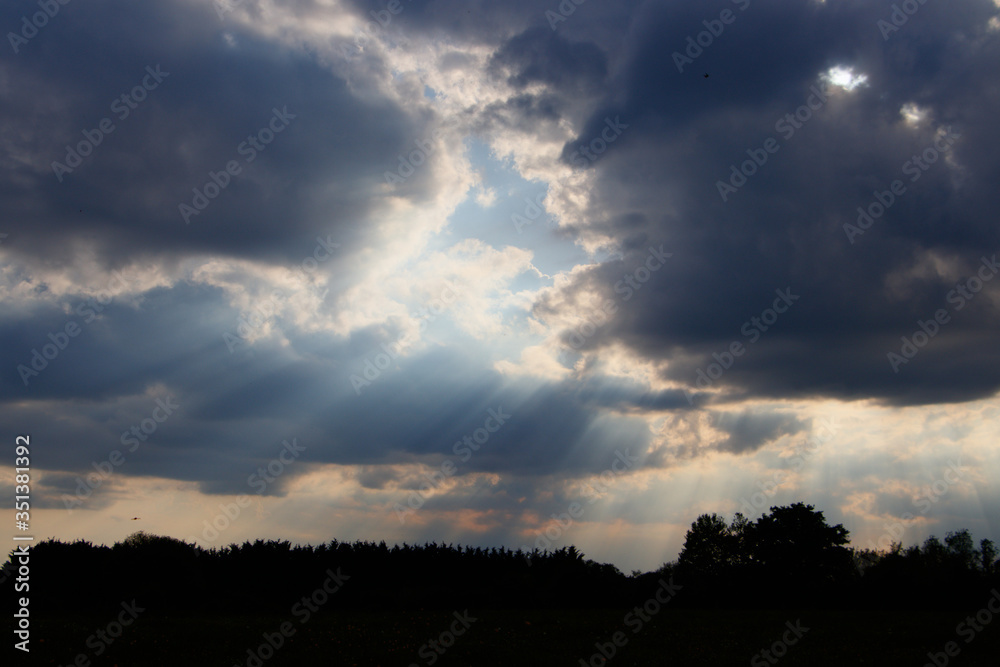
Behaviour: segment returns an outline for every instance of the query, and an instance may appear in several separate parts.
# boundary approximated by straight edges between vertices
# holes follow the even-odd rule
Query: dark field
[[[579,665],[596,653],[595,643],[607,644],[619,630],[628,638],[608,665],[863,665],[920,667],[929,661],[927,652],[941,653],[954,640],[961,652],[945,664],[943,652],[938,665],[1000,665],[1000,618],[985,627],[968,642],[955,628],[967,615],[961,612],[739,611],[664,609],[636,632],[638,623],[624,624],[626,610],[516,611],[469,610],[474,623],[439,657],[424,645],[446,632],[456,617],[445,611],[387,612],[320,611],[304,622],[292,616],[158,617],[151,610],[140,615],[99,658],[87,644],[88,637],[107,624],[82,615],[33,620],[30,665],[70,665],[81,652],[95,665],[188,667],[196,664],[223,667],[248,664],[248,649],[264,644],[263,633],[273,634],[286,621],[295,631],[270,658],[254,665],[441,665]],[[782,658],[768,662],[757,655],[778,640],[797,619],[807,630]],[[593,665],[605,664],[595,657]]]

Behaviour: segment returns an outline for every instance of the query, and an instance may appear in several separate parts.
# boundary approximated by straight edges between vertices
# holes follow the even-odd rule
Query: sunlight
[[[863,74],[855,74],[853,68],[848,67],[834,66],[822,75],[823,80],[827,81],[830,85],[839,87],[849,92],[863,85],[867,85],[867,75]]]
[[[912,127],[916,127],[927,118],[927,111],[921,108],[916,104],[911,102],[903,105],[900,109],[900,113],[906,124]]]

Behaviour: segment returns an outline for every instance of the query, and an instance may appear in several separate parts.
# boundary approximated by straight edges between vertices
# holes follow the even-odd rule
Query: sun
[[[838,66],[834,66],[821,76],[830,84],[841,88],[849,92],[863,85],[867,85],[867,76],[863,74],[855,74],[853,68]]]

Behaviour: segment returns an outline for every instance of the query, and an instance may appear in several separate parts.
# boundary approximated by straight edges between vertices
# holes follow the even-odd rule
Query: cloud
[[[718,450],[735,454],[743,454],[751,452],[783,436],[797,434],[809,428],[809,424],[788,413],[745,410],[735,415],[727,413],[717,414],[717,428],[729,434],[729,438],[718,444]]]
[[[631,124],[619,142],[601,158],[586,212],[572,227],[582,237],[616,238],[627,263],[640,261],[643,247],[668,239],[676,257],[652,278],[638,305],[626,308],[587,344],[594,349],[622,342],[643,357],[662,360],[663,380],[693,387],[697,372],[735,342],[748,343],[741,327],[767,307],[776,288],[800,292],[802,300],[752,347],[714,386],[742,397],[785,398],[806,394],[852,400],[871,398],[897,405],[961,401],[993,395],[998,387],[994,352],[980,332],[996,326],[997,283],[986,284],[980,303],[970,302],[900,374],[893,373],[886,356],[940,308],[951,308],[946,296],[1000,246],[994,223],[994,193],[970,172],[993,173],[978,147],[996,144],[996,129],[973,100],[977,88],[993,90],[992,46],[976,39],[988,3],[970,3],[957,13],[936,11],[942,29],[899,35],[886,60],[872,10],[856,5],[803,3],[790,7],[761,3],[750,8],[698,59],[698,69],[713,72],[708,80],[693,72],[678,73],[669,56],[683,47],[698,10],[650,4],[626,61],[611,75],[604,101],[596,104],[575,141],[589,140],[611,114]],[[907,191],[863,237],[851,244],[843,228],[895,180],[904,181]],[[623,272],[616,262],[607,260],[563,287],[562,302],[573,303],[575,291],[599,289],[609,299]],[[826,71],[837,63],[868,75],[868,85],[849,91],[830,88],[816,111],[805,107]],[[718,187],[770,137],[779,147],[723,202]],[[948,127],[961,136],[925,170],[912,157],[922,155]],[[933,120],[916,128],[907,123],[900,109],[918,99]],[[937,55],[923,60],[907,57],[918,38],[938,44]],[[810,117],[797,128],[784,117],[804,107]],[[977,45],[964,46],[946,36],[958,30]],[[970,87],[954,85],[959,60]],[[934,258],[946,258],[941,270],[914,270],[934,263]],[[759,44],[758,28],[776,38]]]

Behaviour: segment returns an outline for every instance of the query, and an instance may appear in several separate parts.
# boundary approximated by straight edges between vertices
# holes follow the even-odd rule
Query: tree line
[[[677,560],[662,566],[661,573],[672,574],[688,585],[688,594],[696,604],[758,607],[775,606],[940,608],[944,606],[965,607],[982,603],[983,595],[1000,582],[999,551],[991,540],[982,539],[977,548],[968,529],[948,533],[943,541],[935,536],[905,549],[898,541],[885,550],[849,547],[849,531],[841,525],[829,526],[822,512],[802,502],[774,508],[753,522],[738,512],[730,523],[717,514],[703,514],[691,525]]]
[[[551,551],[472,547],[451,544],[395,545],[365,541],[294,545],[287,541],[261,540],[208,549],[173,538],[138,532],[111,547],[83,541],[45,540],[32,548],[31,602],[34,613],[62,613],[76,609],[114,609],[124,600],[136,599],[153,613],[283,613],[323,582],[331,569],[351,577],[328,603],[330,608],[399,609],[625,607],[643,602],[665,580],[681,585],[672,606],[750,608],[804,607],[827,608],[965,608],[978,606],[991,589],[1000,585],[1000,560],[991,540],[982,540],[977,547],[967,529],[947,534],[943,541],[935,537],[905,549],[897,542],[886,550],[849,548],[849,533],[842,525],[830,526],[815,507],[800,503],[773,508],[754,522],[738,513],[730,523],[717,514],[702,514],[692,524],[678,557],[652,572],[624,574],[614,566],[589,560],[572,545]],[[13,587],[14,577],[7,575],[0,587]]]

